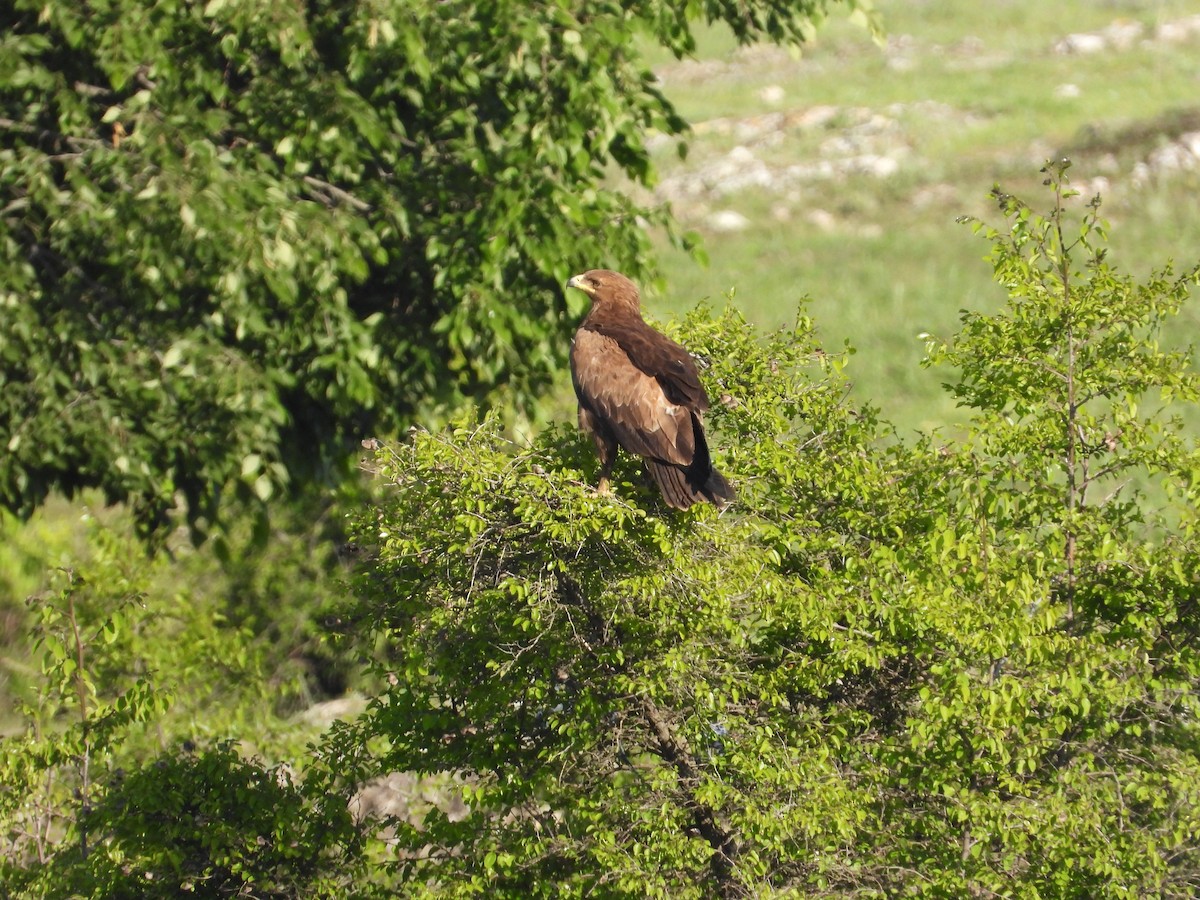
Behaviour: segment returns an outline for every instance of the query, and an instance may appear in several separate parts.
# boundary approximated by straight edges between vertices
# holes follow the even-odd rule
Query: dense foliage
[[[662,218],[609,187],[606,172],[651,179],[645,139],[651,129],[679,136],[686,126],[659,91],[636,49],[643,34],[681,54],[691,49],[691,20],[726,21],[742,40],[803,40],[829,0],[754,0],[750,3],[502,2],[487,5],[437,0],[288,3],[233,0],[56,4],[18,0],[0,12],[0,297],[5,322],[0,346],[0,505],[27,514],[52,490],[100,487],[110,499],[132,500],[143,527],[159,525],[181,496],[194,526],[213,519],[224,489],[264,500],[292,478],[312,479],[340,466],[350,440],[474,398],[528,407],[562,360],[573,310],[560,289],[567,275],[598,260],[643,276],[646,239],[637,217]]]
[[[347,600],[330,585],[336,548],[317,523],[303,540],[241,520],[203,549],[159,529],[158,555],[147,555],[118,510],[79,523],[80,546],[20,615],[0,610],[5,635],[28,629],[34,664],[3,658],[4,737],[0,742],[0,893],[6,897],[845,896],[1195,897],[1200,891],[1200,515],[1200,457],[1188,431],[1200,387],[1171,325],[1199,271],[1156,270],[1139,283],[1109,263],[1098,201],[1081,204],[1054,163],[1047,214],[998,191],[1002,228],[977,223],[1009,302],[996,316],[966,313],[956,337],[928,339],[929,362],[954,368],[953,395],[974,413],[970,433],[900,442],[871,410],[848,405],[841,357],[820,347],[809,319],[764,339],[734,313],[693,315],[676,334],[696,353],[713,397],[712,444],[741,497],[731,510],[666,511],[632,459],[617,467],[615,496],[595,495],[593,448],[568,426],[513,446],[498,415],[467,412],[452,429],[417,430],[368,459],[380,499],[347,513],[359,562]],[[619,0],[473,4],[459,0],[14,2],[0,12],[0,507],[29,514],[52,492],[94,488],[128,506],[143,534],[165,524],[180,499],[196,529],[213,523],[229,494],[272,507],[275,525],[308,512],[279,503],[281,488],[341,470],[350,441],[479,406],[528,408],[562,359],[575,310],[559,286],[570,272],[599,263],[648,276],[642,218],[666,220],[612,188],[606,174],[649,182],[648,132],[680,138],[685,128],[638,57],[639,40],[688,53],[693,21],[724,21],[741,40],[803,41],[830,5],[864,11],[867,0]],[[339,694],[351,664],[370,701],[323,712],[344,722],[288,717],[319,692]],[[11,569],[35,557],[15,541],[3,549]]]
[[[28,597],[33,672],[16,650],[5,651],[0,696],[1,726],[7,736],[0,743],[0,818],[4,840],[0,860],[0,895],[177,897],[184,882],[219,893],[253,879],[263,896],[269,884],[314,886],[353,874],[337,847],[352,839],[345,799],[311,803],[311,817],[295,812],[311,796],[289,781],[289,767],[261,763],[298,759],[318,727],[293,716],[322,690],[344,690],[344,684],[323,684],[343,668],[314,632],[324,598],[336,595],[329,550],[273,531],[266,548],[217,564],[212,543],[198,551],[181,539],[168,554],[149,556],[134,535],[128,516],[110,510],[98,518],[87,516],[71,539],[70,566],[53,573],[51,586]],[[304,859],[309,840],[326,841],[328,860],[320,864]],[[99,856],[93,850],[119,837],[119,847]],[[231,546],[243,551],[252,538],[229,536]]]
[[[929,350],[962,372],[954,390],[976,413],[967,441],[897,446],[869,415],[846,407],[834,360],[819,351],[807,322],[758,344],[735,317],[693,320],[684,332],[722,403],[713,415],[725,466],[737,475],[742,502],[728,514],[667,515],[629,467],[616,500],[594,496],[583,483],[590,464],[579,439],[553,431],[515,453],[488,421],[447,434],[422,434],[381,457],[394,496],[364,523],[363,539],[379,544],[364,593],[388,640],[387,690],[329,746],[371,772],[457,773],[471,816],[397,824],[393,866],[412,891],[437,896],[686,896],[849,895],[1101,897],[1194,896],[1200,884],[1200,773],[1197,545],[1197,455],[1171,411],[1198,396],[1186,353],[1160,349],[1156,340],[1198,275],[1157,272],[1139,284],[1109,265],[1095,202],[1077,223],[1068,218],[1064,164],[1046,169],[1054,206],[1045,218],[999,194],[1008,229],[984,231],[1010,303],[996,316],[966,315],[958,336]]]
[[[361,715],[336,725],[309,749],[235,746],[187,731],[164,710],[171,674],[140,643],[158,601],[137,580],[104,579],[125,602],[68,577],[41,605],[47,691],[26,739],[6,742],[0,817],[9,839],[0,874],[17,896],[172,896],[178,890],[263,896],[661,896],[1193,897],[1200,888],[1200,588],[1200,457],[1180,422],[1198,397],[1188,349],[1159,345],[1200,271],[1158,270],[1139,283],[1110,264],[1098,204],[1073,199],[1062,163],[1047,168],[1049,213],[998,192],[1005,227],[978,225],[1009,303],[995,315],[966,314],[955,338],[929,340],[929,361],[957,368],[953,391],[974,413],[969,435],[901,443],[869,412],[847,404],[840,357],[821,348],[807,319],[763,339],[734,314],[693,316],[677,333],[697,355],[714,398],[712,443],[741,496],[732,510],[666,511],[632,459],[617,467],[614,496],[599,497],[587,483],[596,466],[590,445],[571,428],[552,428],[518,448],[491,415],[382,447],[371,462],[386,493],[354,520],[362,556],[355,597],[329,615],[377,660],[375,696]],[[400,771],[427,785],[405,802],[369,803],[363,798]],[[167,722],[160,755],[136,750],[152,721]]]

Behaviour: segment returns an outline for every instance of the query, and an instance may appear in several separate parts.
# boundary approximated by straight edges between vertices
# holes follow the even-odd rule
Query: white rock
[[[721,210],[711,214],[708,220],[709,225],[714,231],[723,232],[735,232],[745,230],[751,224],[749,219],[735,210]]]
[[[899,169],[899,161],[893,157],[879,155],[865,154],[850,162],[853,170],[881,178],[885,178],[895,174]]]
[[[1076,186],[1082,196],[1089,199],[1098,194],[1103,196],[1107,196],[1111,184],[1109,179],[1103,176],[1096,176],[1089,180],[1084,180],[1078,183]]]
[[[760,99],[764,102],[773,105],[777,105],[783,101],[785,97],[785,91],[780,85],[768,85],[759,92]]]
[[[1171,171],[1189,168],[1194,161],[1192,154],[1179,143],[1172,143],[1157,150],[1148,157],[1148,162],[1152,169],[1159,171]]]
[[[1091,54],[1101,52],[1107,47],[1107,41],[1103,35],[1090,33],[1079,33],[1068,35],[1057,42],[1054,46],[1055,52],[1063,55],[1074,54]]]
[[[808,108],[793,118],[794,125],[802,128],[809,127],[818,127],[826,125],[839,115],[841,108],[831,105],[819,105]]]
[[[1143,25],[1139,22],[1131,20],[1119,20],[1112,23],[1102,31],[1104,38],[1114,47],[1122,50],[1127,49],[1134,45],[1143,32]]]
[[[1195,35],[1200,34],[1200,15],[1195,15],[1162,23],[1158,28],[1156,36],[1160,41],[1169,42],[1180,42],[1191,39]]]
[[[362,712],[366,707],[366,700],[361,694],[351,693],[339,698],[321,702],[312,705],[299,714],[299,718],[306,723],[327,729],[334,721],[353,718]]]
[[[1099,32],[1070,34],[1058,41],[1054,46],[1055,53],[1064,54],[1091,54],[1101,52],[1107,49],[1126,50],[1133,46],[1142,34],[1144,29],[1140,22],[1129,20],[1117,20]]]
[[[805,219],[819,229],[828,232],[833,231],[837,225],[835,217],[829,212],[823,209],[817,208],[808,211],[805,215]]]

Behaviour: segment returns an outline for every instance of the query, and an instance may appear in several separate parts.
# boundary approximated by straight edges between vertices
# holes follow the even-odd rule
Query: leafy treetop
[[[871,413],[846,407],[838,360],[821,352],[806,322],[759,342],[735,317],[690,320],[683,338],[707,363],[719,445],[743,499],[722,516],[705,507],[677,516],[657,508],[631,463],[617,501],[587,489],[582,440],[553,430],[519,451],[498,440],[493,423],[465,424],[451,434],[423,434],[379,457],[393,494],[361,521],[362,539],[378,549],[362,580],[362,617],[379,624],[384,689],[365,716],[326,745],[327,758],[362,777],[378,772],[455,773],[473,815],[452,820],[436,812],[397,831],[396,875],[418,895],[699,897],[790,896],[1192,896],[1200,885],[1200,748],[1194,724],[1200,705],[1196,449],[1165,400],[1195,400],[1188,353],[1159,348],[1159,333],[1198,276],[1157,272],[1139,284],[1110,265],[1095,204],[1074,224],[1064,166],[1049,166],[1050,213],[1001,195],[1008,227],[984,229],[1009,304],[994,316],[967,314],[956,338],[931,344],[931,356],[960,366],[955,392],[977,412],[970,436],[953,444],[897,444]]]

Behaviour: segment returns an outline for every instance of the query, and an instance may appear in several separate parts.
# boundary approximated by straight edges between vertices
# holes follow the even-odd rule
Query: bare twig
[[[309,187],[314,189],[328,205],[334,205],[329,201],[336,201],[349,206],[361,212],[365,212],[371,209],[371,205],[355,197],[344,190],[324,181],[311,176],[304,176],[303,180]]]
[[[84,645],[80,635],[74,600],[74,591],[69,589],[67,593],[67,616],[71,629],[76,658],[75,684],[78,696],[82,743],[80,766],[80,803],[78,819],[81,858],[87,859],[89,853],[86,818],[90,789],[90,721],[87,697],[87,686],[84,675],[85,671]]]

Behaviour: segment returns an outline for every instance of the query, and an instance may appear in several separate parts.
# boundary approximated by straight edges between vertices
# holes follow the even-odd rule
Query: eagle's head
[[[635,284],[622,274],[607,269],[594,269],[569,278],[566,287],[578,289],[591,296],[593,307],[608,307],[612,308],[625,307],[640,314],[640,302],[638,289]]]

